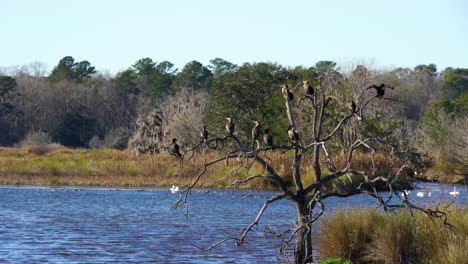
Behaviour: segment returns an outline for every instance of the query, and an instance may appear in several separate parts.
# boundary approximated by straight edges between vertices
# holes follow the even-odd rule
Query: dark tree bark
[[[310,223],[310,210],[306,202],[301,200],[302,201],[296,201],[295,204],[297,212],[296,226],[298,230],[296,234],[296,239],[294,247],[294,263],[309,263],[313,261],[312,248],[312,237],[311,235],[312,231],[312,227]]]

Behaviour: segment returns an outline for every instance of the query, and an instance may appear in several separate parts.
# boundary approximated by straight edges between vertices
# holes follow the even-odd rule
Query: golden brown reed
[[[468,208],[461,209],[455,206],[447,207],[448,222],[455,228],[445,227],[442,219],[433,219],[422,213],[406,211],[400,211],[395,214],[389,214],[373,209],[369,209],[338,211],[332,216],[326,217],[321,221],[319,229],[320,235],[316,240],[321,257],[338,257],[358,263],[386,263],[390,264],[409,263],[442,263],[465,264],[468,257],[467,247],[468,243]]]
[[[135,156],[131,151],[110,150],[72,149],[54,144],[42,146],[30,146],[19,148],[0,148],[0,184],[66,185],[95,186],[168,186],[175,184],[186,186],[190,185],[197,174],[197,170],[204,162],[209,161],[221,156],[216,153],[209,153],[201,155],[196,154],[192,160],[184,160],[182,164],[174,157],[166,154],[160,154]],[[238,188],[261,189],[276,189],[275,185],[267,179],[258,179],[240,186],[231,185],[235,180],[244,179],[249,176],[266,173],[263,168],[257,164],[251,165],[251,161],[244,161],[240,167],[237,159],[231,159],[226,162],[221,162],[209,167],[197,186],[205,188]],[[292,156],[288,153],[284,155],[278,152],[261,154],[278,172],[286,182],[292,183]],[[310,157],[305,156],[302,161],[301,172],[304,185],[311,184],[316,180]],[[353,160],[354,169],[367,170],[371,161],[366,157],[357,154]],[[389,161],[383,156],[376,155],[376,165],[386,165]],[[337,167],[344,166],[346,159],[339,156],[336,160]],[[321,161],[322,168],[326,168],[326,161]],[[329,173],[324,169],[324,176]]]

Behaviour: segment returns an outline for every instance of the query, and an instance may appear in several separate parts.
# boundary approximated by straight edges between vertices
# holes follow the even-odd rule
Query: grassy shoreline
[[[444,219],[431,218],[421,212],[404,210],[389,214],[375,209],[349,210],[338,210],[334,215],[324,217],[319,226],[319,233],[324,234],[317,239],[318,250],[323,257],[350,260],[354,263],[441,263],[465,264],[468,257],[467,247],[468,243],[468,208],[460,208],[454,205],[443,205],[447,214],[447,220],[451,227],[444,225]]]
[[[82,149],[70,149],[57,145],[48,145],[46,146],[31,146],[19,148],[0,148],[0,185],[25,185],[48,186],[81,186],[110,187],[166,187],[174,184],[185,186],[192,184],[194,177],[197,173],[197,168],[202,164],[203,160],[185,161],[182,167],[175,157],[165,154],[145,155],[137,156],[129,151],[123,151],[107,149],[100,150]],[[272,190],[276,188],[272,184],[266,181],[258,181],[253,184],[238,186],[230,185],[235,178],[229,174],[235,164],[230,165],[220,164],[209,169],[196,186],[200,188]],[[208,159],[212,158],[211,153],[202,157]],[[245,173],[240,172],[238,177],[244,177]]]
[[[40,146],[30,146],[19,148],[0,148],[0,185],[74,186],[117,187],[166,187],[176,184],[180,186],[190,186],[197,174],[197,169],[207,160],[213,159],[217,155],[213,153],[198,155],[196,159],[184,162],[182,167],[175,157],[165,154],[144,155],[138,156],[127,150],[122,151],[110,149],[97,150],[93,149],[71,149],[52,144]],[[265,179],[258,179],[240,186],[231,184],[234,180],[246,178],[248,176],[244,168],[239,169],[237,175],[233,175],[232,171],[236,169],[237,161],[230,160],[210,167],[197,185],[198,188],[225,189],[276,190],[275,186],[269,181]],[[273,165],[286,182],[292,182],[292,162],[291,157],[272,152],[269,156]],[[383,173],[394,171],[400,164],[393,164],[384,154],[377,154],[375,158],[376,166]],[[305,186],[316,181],[311,162],[304,158],[301,173]],[[352,165],[359,170],[367,170],[371,167],[369,158],[364,154],[357,154]],[[250,171],[250,175],[263,172],[264,169],[254,164]],[[336,162],[337,167],[343,166],[347,160],[337,157]]]

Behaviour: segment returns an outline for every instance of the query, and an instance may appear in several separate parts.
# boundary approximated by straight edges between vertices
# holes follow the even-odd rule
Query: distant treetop
[[[60,60],[57,66],[53,70],[49,77],[49,80],[55,82],[55,81],[66,80],[74,81],[80,83],[84,81],[85,79],[90,77],[96,73],[95,67],[92,67],[88,61],[75,62],[74,58],[70,56],[66,56]]]

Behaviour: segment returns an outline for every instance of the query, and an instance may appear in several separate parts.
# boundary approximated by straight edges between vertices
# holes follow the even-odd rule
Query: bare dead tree
[[[198,134],[202,128],[202,124],[205,117],[205,111],[208,101],[208,94],[204,91],[192,91],[188,88],[184,88],[179,90],[176,94],[167,97],[162,104],[161,111],[164,118],[163,122],[164,134],[168,139],[177,138],[182,146],[195,146],[201,139]]]
[[[325,131],[324,127],[326,115],[332,100],[337,100],[334,90],[338,84],[333,80],[333,76],[324,72],[318,86],[314,88],[314,93],[299,99],[297,95],[295,100],[285,95],[285,110],[289,119],[290,131],[297,131],[297,126],[293,108],[300,107],[300,100],[310,100],[312,105],[311,118],[307,131],[298,131],[298,137],[291,136],[291,143],[287,145],[262,146],[259,141],[251,148],[251,142],[246,143],[241,141],[235,133],[226,133],[226,137],[212,137],[197,144],[191,151],[205,144],[221,153],[217,158],[206,162],[197,170],[193,183],[180,193],[180,199],[174,204],[174,208],[186,207],[186,213],[189,213],[188,200],[190,193],[204,175],[209,167],[215,164],[234,160],[238,165],[233,172],[234,176],[240,168],[245,168],[247,173],[254,163],[264,168],[264,172],[260,174],[248,175],[243,178],[235,178],[232,185],[238,185],[259,179],[267,179],[275,183],[279,187],[280,192],[264,202],[255,219],[236,236],[230,236],[208,247],[210,249],[228,240],[235,240],[235,246],[241,246],[253,228],[258,225],[265,211],[269,205],[283,199],[291,200],[295,206],[297,217],[293,228],[278,233],[283,237],[284,245],[280,248],[283,253],[294,238],[294,263],[309,263],[313,261],[312,250],[312,223],[318,220],[325,210],[323,201],[331,197],[348,197],[360,194],[367,194],[375,198],[385,211],[391,211],[398,208],[409,208],[422,211],[431,216],[445,218],[445,212],[437,210],[423,209],[412,204],[406,195],[401,195],[402,189],[396,184],[404,166],[394,175],[377,175],[374,159],[375,150],[372,145],[378,143],[384,143],[378,138],[369,138],[357,139],[347,150],[347,164],[341,168],[332,170],[323,170],[319,162],[322,154],[329,164],[328,168],[335,168],[332,154],[326,146],[336,138],[338,133],[349,120],[357,116],[355,111],[351,111],[335,124],[334,128]],[[287,155],[292,155],[293,187],[289,186],[279,173],[280,168],[276,168],[265,154],[274,150]],[[304,156],[310,152],[316,178],[315,182],[305,186],[301,178],[301,163]],[[335,181],[341,182],[346,186],[342,176],[355,174],[364,177],[358,187],[343,188],[326,192],[324,186]],[[371,163],[370,173],[353,169],[353,154],[360,149],[368,152]],[[357,106],[362,113],[372,100],[378,99],[378,95],[369,89],[367,97]],[[384,183],[390,191],[390,197],[383,197],[375,185]],[[312,141],[301,140],[300,135],[306,133],[310,133]]]

